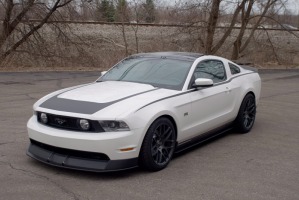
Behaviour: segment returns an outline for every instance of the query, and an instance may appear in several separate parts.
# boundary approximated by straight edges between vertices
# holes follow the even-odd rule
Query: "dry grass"
[[[47,25],[40,30],[39,34],[43,36],[43,39],[39,39],[33,38],[21,47],[2,64],[1,71],[46,71],[61,70],[65,71],[82,70],[86,71],[93,70],[104,70],[110,67],[125,56],[125,49],[121,25],[103,25],[87,24],[83,25],[77,24],[70,25],[60,25],[59,29],[63,30],[64,35]],[[299,39],[290,33],[282,31],[269,31],[268,35],[263,31],[257,31],[254,38],[239,60],[244,61],[248,61],[260,67],[281,68],[291,68],[299,66]],[[166,51],[191,51],[202,52],[203,50],[198,39],[200,35],[200,30],[186,32],[174,27],[153,27],[139,26],[137,35],[139,40],[139,52]],[[134,31],[133,27],[125,26],[125,32],[128,45],[129,54],[136,54],[136,45]],[[232,43],[237,32],[235,31],[217,54],[224,57],[230,58]],[[222,35],[222,30],[218,30],[215,40]]]

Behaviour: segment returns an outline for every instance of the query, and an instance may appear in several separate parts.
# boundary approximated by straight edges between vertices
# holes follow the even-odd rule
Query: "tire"
[[[252,128],[255,121],[256,111],[256,104],[254,95],[250,93],[248,93],[244,98],[241,104],[237,117],[235,121],[235,124],[237,131],[244,134],[249,132]]]
[[[176,139],[176,132],[173,123],[168,119],[164,117],[156,119],[149,128],[144,138],[139,156],[139,164],[145,169],[149,171],[158,171],[164,169],[169,163],[173,155],[175,149]]]

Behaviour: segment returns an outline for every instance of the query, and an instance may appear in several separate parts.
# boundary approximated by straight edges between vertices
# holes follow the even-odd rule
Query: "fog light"
[[[47,114],[43,113],[40,114],[40,119],[42,123],[46,124],[48,121],[48,119]]]
[[[89,122],[87,121],[89,120],[84,119],[80,119],[79,123],[82,130],[86,131],[89,130],[90,126]]]

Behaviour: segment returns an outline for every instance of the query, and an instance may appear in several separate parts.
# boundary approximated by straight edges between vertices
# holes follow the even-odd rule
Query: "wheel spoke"
[[[158,152],[158,150],[152,152],[152,156],[156,156]]]
[[[154,131],[152,140],[151,151],[152,157],[155,163],[159,165],[162,165],[169,161],[170,158],[173,153],[175,145],[175,137],[173,128],[167,124],[161,124],[160,126],[156,127],[155,131]]]
[[[167,156],[169,155],[169,153],[168,148],[164,148],[163,150],[165,151]]]
[[[248,118],[250,119],[254,119],[255,115],[252,113],[250,114],[248,114]]]
[[[156,129],[153,136],[156,140],[160,137],[159,131]]]
[[[153,156],[157,154],[158,150],[158,149],[157,145],[153,146],[152,147],[152,154]]]
[[[161,133],[161,139],[164,139],[168,134],[168,132],[172,129],[168,126],[169,127],[163,126],[163,131]]]
[[[255,107],[253,107],[247,111],[249,112],[247,113],[253,114],[255,111]]]
[[[252,105],[248,107],[246,111],[248,112],[252,112],[255,108],[255,107],[256,106]]]
[[[248,98],[250,99],[246,99],[248,100],[246,101],[244,110],[242,114],[243,116],[243,123],[244,127],[249,128],[253,125],[254,120],[256,111],[256,107],[255,102],[253,98]]]
[[[154,134],[152,141],[152,143],[156,143],[155,144],[157,143],[157,140]]]
[[[171,137],[169,136],[172,136],[172,130],[171,132],[170,128],[168,129],[170,130],[167,135],[165,134],[166,135],[163,139],[163,142],[169,141],[167,140]]]
[[[254,119],[248,118],[248,126],[251,126],[251,123],[254,121],[252,120]]]
[[[244,120],[244,123],[245,127],[248,127],[247,123],[248,125],[248,120],[247,116]]]
[[[158,163],[161,163],[162,161],[162,152],[160,151],[158,151]]]
[[[164,162],[168,160],[169,155],[166,151],[166,156],[163,152],[162,150],[161,152],[163,158],[164,156]]]

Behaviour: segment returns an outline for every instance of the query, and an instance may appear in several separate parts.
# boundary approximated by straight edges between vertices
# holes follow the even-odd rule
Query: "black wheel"
[[[235,122],[237,130],[242,133],[248,133],[251,129],[253,126],[255,120],[256,110],[256,105],[255,98],[253,94],[249,93],[250,94],[247,94],[243,100],[239,110],[238,115]]]
[[[139,161],[141,166],[147,170],[152,171],[158,171],[164,169],[169,163],[173,155],[175,148],[176,139],[176,135],[174,126],[170,120],[166,118],[162,117],[153,122],[146,134],[144,138],[139,157]]]

